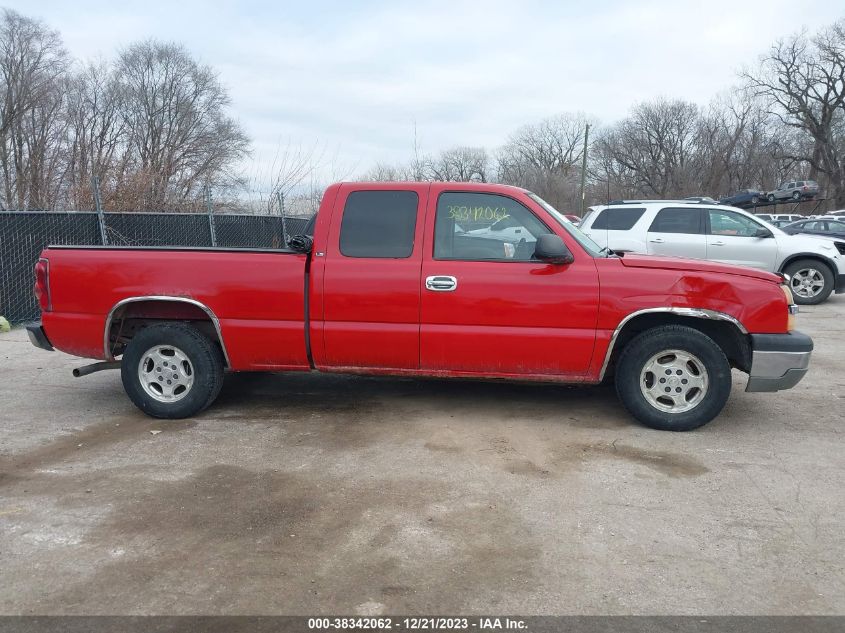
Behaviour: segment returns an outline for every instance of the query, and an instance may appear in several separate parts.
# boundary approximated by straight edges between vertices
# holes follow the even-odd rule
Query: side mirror
[[[569,264],[574,261],[574,257],[563,241],[562,238],[554,234],[543,234],[538,237],[535,248],[535,258],[551,264]]]
[[[288,247],[296,252],[305,253],[310,253],[313,246],[313,242],[312,238],[306,235],[293,235],[288,240]]]
[[[769,229],[763,228],[758,228],[753,235],[753,237],[758,238],[769,238],[773,237],[773,233]]]

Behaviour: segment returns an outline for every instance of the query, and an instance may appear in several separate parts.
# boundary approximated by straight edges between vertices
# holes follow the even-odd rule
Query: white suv
[[[592,207],[580,225],[581,230],[601,246],[620,252],[631,252],[704,259],[759,268],[789,275],[795,302],[808,305],[822,303],[833,291],[845,293],[845,242],[828,238],[804,235],[790,235],[738,208],[681,201],[649,200],[645,201],[627,201]]]

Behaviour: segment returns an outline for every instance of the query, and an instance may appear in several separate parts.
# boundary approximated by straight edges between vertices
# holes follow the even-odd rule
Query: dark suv
[[[789,199],[797,201],[806,198],[814,198],[819,192],[819,187],[816,181],[807,180],[805,181],[792,181],[782,184],[775,190],[768,192],[767,196],[768,202],[775,202],[776,200]]]

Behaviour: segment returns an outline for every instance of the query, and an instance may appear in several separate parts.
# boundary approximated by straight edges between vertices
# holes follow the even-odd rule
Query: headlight
[[[845,242],[836,241],[834,243],[837,250],[840,254],[845,255]]]

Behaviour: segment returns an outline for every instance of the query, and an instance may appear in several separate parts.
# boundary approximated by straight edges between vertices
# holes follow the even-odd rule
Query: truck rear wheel
[[[645,425],[659,430],[686,431],[701,427],[719,414],[727,401],[731,388],[731,373],[729,363],[723,351],[710,337],[691,327],[675,325],[667,325],[648,330],[640,334],[627,345],[620,356],[615,375],[616,390],[622,403],[636,419]]]
[[[217,398],[223,382],[223,359],[219,349],[196,329],[183,323],[163,323],[144,328],[128,343],[121,364],[121,375],[125,391],[134,404],[145,413],[156,418],[177,419],[193,416],[206,408]]]

